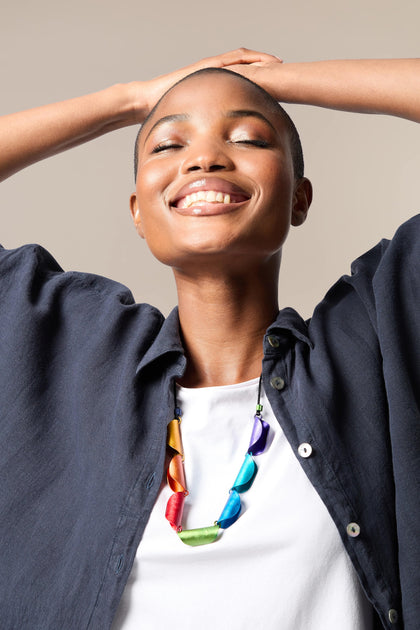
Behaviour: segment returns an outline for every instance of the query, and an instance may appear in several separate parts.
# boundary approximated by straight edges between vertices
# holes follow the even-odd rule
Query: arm
[[[278,100],[283,102],[307,104],[347,111],[365,113],[388,114],[420,122],[420,59],[402,59],[364,60],[343,60],[294,63],[263,62],[249,67],[233,66],[231,68],[259,84],[269,92]]]
[[[93,139],[111,131],[127,126],[141,123],[161,95],[173,84],[187,74],[204,67],[222,67],[232,64],[268,63],[274,61],[275,57],[241,48],[215,57],[209,57],[175,72],[147,81],[116,85],[93,94],[5,116],[0,119],[0,182],[26,166]]]

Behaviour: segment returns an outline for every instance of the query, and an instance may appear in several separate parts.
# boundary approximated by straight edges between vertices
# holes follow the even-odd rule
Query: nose
[[[185,173],[196,171],[212,172],[222,170],[231,170],[233,167],[233,163],[226,151],[221,142],[213,138],[206,137],[194,142],[188,147],[182,167],[182,171]]]

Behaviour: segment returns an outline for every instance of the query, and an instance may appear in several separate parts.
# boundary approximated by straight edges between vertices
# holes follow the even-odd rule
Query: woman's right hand
[[[158,100],[171,86],[185,76],[201,68],[234,66],[240,68],[244,65],[266,63],[277,59],[276,57],[243,48],[212,57],[208,57],[181,69],[148,81],[135,81],[130,83],[116,85],[92,94],[0,117],[0,181],[12,175],[26,166],[91,140],[116,129],[142,122]]]

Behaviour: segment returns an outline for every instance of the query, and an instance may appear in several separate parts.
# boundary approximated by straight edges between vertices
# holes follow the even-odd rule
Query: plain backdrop
[[[150,78],[204,57],[241,46],[277,54],[286,62],[344,58],[417,57],[419,52],[420,3],[409,0],[295,1],[271,0],[214,0],[210,3],[185,0],[146,3],[139,0],[77,0],[62,2],[55,0],[2,0],[0,7],[0,113],[6,113],[91,92],[115,83]],[[338,276],[348,272],[352,260],[384,237],[390,237],[402,221],[419,211],[419,124],[393,118],[334,112],[314,107],[286,105],[300,131],[305,153],[306,172],[313,182],[315,196],[309,219],[303,227],[293,229],[284,250],[280,289],[280,306],[294,306],[306,317]],[[136,235],[128,209],[128,198],[133,189],[132,147],[137,129],[128,127],[29,168],[4,183],[0,188],[2,218],[0,242],[7,248],[35,241],[49,249],[64,269],[88,271],[114,278],[130,287],[137,301],[151,302],[167,314],[177,300],[170,271],[154,261],[144,242]]]

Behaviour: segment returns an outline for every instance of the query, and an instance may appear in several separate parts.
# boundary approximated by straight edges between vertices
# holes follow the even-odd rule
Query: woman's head
[[[144,130],[148,126],[148,122],[152,119],[160,103],[170,91],[178,85],[191,77],[209,74],[231,74],[247,82],[255,88],[259,92],[269,108],[278,112],[286,124],[289,134],[291,145],[295,177],[297,179],[304,177],[304,160],[302,147],[298,131],[293,121],[284,109],[269,93],[256,83],[234,72],[224,68],[205,68],[188,75],[173,85],[170,89],[165,92],[149,113],[141,126],[136,138],[134,152],[134,177],[137,178],[138,162],[138,154],[139,142]]]
[[[298,134],[289,117],[273,98],[254,83],[235,73],[219,69],[208,69],[190,75],[172,87],[158,102],[143,125],[137,141],[137,173],[136,192],[131,199],[131,209],[139,234],[146,239],[151,250],[159,260],[174,267],[219,261],[226,265],[279,254],[291,224],[298,225],[304,221],[311,199],[310,183],[303,176],[303,160]]]

